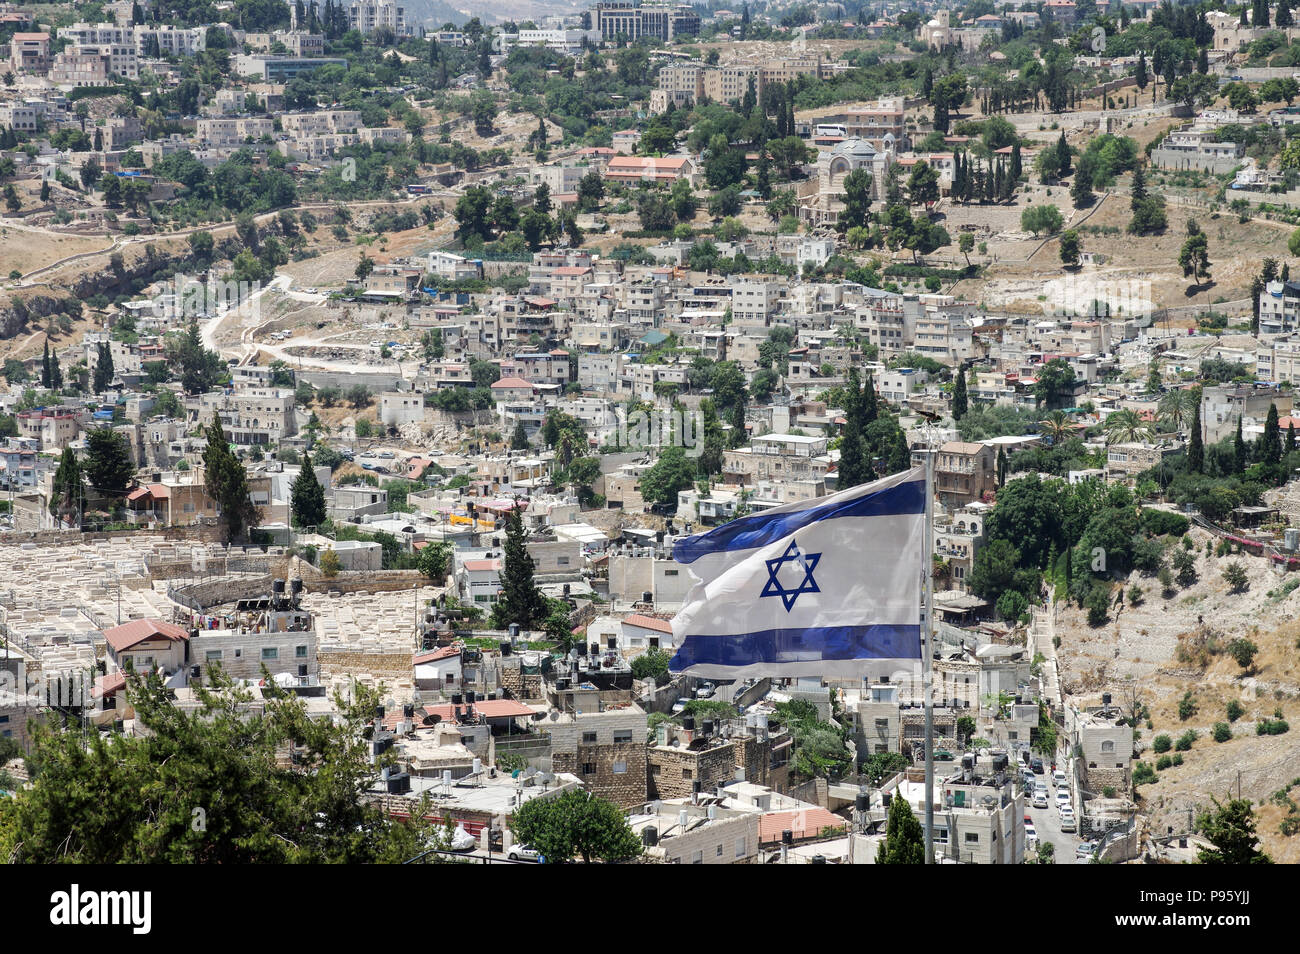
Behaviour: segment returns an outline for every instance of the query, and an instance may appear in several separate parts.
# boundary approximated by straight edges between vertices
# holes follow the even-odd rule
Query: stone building
[[[647,760],[646,755],[647,717],[645,712],[632,702],[604,706],[598,711],[582,711],[563,714],[558,721],[548,723],[552,746],[551,759],[553,771],[570,773],[582,780],[587,789],[595,795],[612,801],[625,809],[642,804],[647,800]]]

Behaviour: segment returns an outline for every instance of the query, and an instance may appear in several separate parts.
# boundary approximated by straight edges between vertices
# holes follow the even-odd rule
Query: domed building
[[[850,173],[860,169],[868,171],[872,177],[872,202],[883,201],[888,170],[895,160],[895,141],[892,134],[885,134],[879,147],[868,140],[860,138],[849,138],[820,153],[817,163],[817,178],[814,189],[800,190],[800,218],[811,226],[834,226],[844,206],[843,197],[845,193],[844,181]]]

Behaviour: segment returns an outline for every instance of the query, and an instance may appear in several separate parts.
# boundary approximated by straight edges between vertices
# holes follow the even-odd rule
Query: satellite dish
[[[394,698],[390,696],[390,697],[386,699],[385,704],[386,709],[392,709],[396,708],[397,704]]]
[[[554,708],[549,711],[549,719],[552,721],[557,721],[560,716],[560,711]]]
[[[555,780],[555,776],[549,772],[541,772],[540,779],[543,785],[548,785]]]

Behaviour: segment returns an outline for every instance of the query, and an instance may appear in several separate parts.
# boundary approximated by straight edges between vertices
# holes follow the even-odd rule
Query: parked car
[[[1033,806],[1036,808],[1048,808],[1048,794],[1045,787],[1039,787],[1034,790],[1033,799]]]
[[[1034,758],[1031,763],[1031,768],[1034,774],[1044,774],[1044,764],[1041,758]]]
[[[1098,846],[1096,842],[1083,842],[1076,849],[1076,860],[1085,862],[1092,861]]]
[[[1055,794],[1055,800],[1058,807],[1071,804],[1070,796],[1067,790],[1058,787]]]
[[[1053,780],[1055,785],[1059,788],[1068,788],[1068,781],[1066,775],[1062,770],[1058,769],[1053,774]]]
[[[684,697],[682,698],[678,698],[671,709],[671,713],[675,715],[683,712],[690,700]]]
[[[695,694],[696,698],[703,699],[711,698],[715,692],[715,687],[710,683],[704,683],[696,690]]]
[[[1060,807],[1060,823],[1062,832],[1072,832],[1076,831],[1076,818],[1072,806],[1064,805]]]
[[[1037,836],[1036,829],[1029,816],[1025,816],[1024,823],[1025,821],[1026,846],[1029,850],[1035,848],[1037,844]]]
[[[526,844],[515,844],[509,851],[507,855],[508,859],[514,861],[520,861],[537,862],[541,858],[540,854],[537,850]]]

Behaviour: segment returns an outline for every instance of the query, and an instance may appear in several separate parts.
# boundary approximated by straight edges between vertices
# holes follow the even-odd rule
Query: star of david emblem
[[[810,554],[801,550],[794,539],[778,559],[765,560],[768,570],[769,578],[760,594],[760,598],[779,595],[787,612],[791,611],[798,597],[804,593],[819,593],[820,590],[813,575],[822,554]],[[803,570],[803,578],[796,588],[786,588],[779,579],[779,571],[787,563],[794,564]]]

